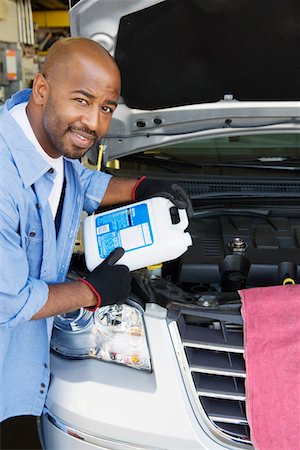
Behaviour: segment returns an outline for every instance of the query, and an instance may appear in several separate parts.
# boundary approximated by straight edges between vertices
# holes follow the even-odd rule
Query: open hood
[[[122,73],[122,99],[113,119],[110,131],[110,158],[130,153],[138,149],[155,147],[157,141],[161,146],[163,134],[165,143],[182,138],[187,133],[208,134],[213,132],[232,133],[232,128],[238,129],[264,127],[292,127],[293,131],[299,122],[300,106],[300,60],[299,56],[300,38],[300,3],[295,0],[270,1],[252,0],[126,0],[83,0],[71,2],[70,17],[72,35],[89,37],[100,43],[115,57]]]

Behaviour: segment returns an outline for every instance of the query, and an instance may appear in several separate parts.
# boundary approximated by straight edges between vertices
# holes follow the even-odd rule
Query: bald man
[[[120,94],[120,74],[116,63],[106,50],[92,40],[81,38],[67,38],[57,42],[50,48],[42,72],[35,76],[32,90],[19,91],[0,108],[1,187],[0,208],[1,232],[0,237],[1,259],[0,286],[0,421],[19,415],[41,415],[49,383],[49,345],[53,320],[53,316],[83,308],[93,311],[98,307],[125,301],[130,291],[131,277],[127,266],[112,264],[120,257],[120,253],[115,253],[110,264],[104,262],[82,280],[65,283],[82,210],[90,214],[99,207],[139,200],[157,195],[166,195],[180,208],[189,208],[189,201],[184,192],[167,183],[158,183],[143,177],[138,180],[112,177],[106,173],[85,169],[78,160],[107,133],[113,113],[117,106]]]

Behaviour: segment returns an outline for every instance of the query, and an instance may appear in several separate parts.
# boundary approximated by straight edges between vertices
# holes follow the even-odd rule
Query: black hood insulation
[[[242,101],[284,101],[300,99],[300,2],[296,0],[188,0],[169,0],[123,17],[120,22],[116,53],[116,59],[122,74],[122,95],[127,105],[132,108],[153,109],[208,102],[215,102],[223,99],[225,94],[232,94],[235,99]]]

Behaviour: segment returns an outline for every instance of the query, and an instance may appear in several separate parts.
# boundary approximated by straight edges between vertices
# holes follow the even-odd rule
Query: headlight
[[[123,304],[103,307],[98,309],[93,313],[87,311],[82,309],[55,317],[51,346],[54,351],[66,357],[74,359],[91,358],[122,364],[138,369],[151,371],[151,364],[142,313],[138,308]]]

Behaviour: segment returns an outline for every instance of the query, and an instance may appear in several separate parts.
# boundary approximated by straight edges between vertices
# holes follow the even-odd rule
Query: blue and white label
[[[154,241],[148,210],[147,204],[141,204],[131,207],[126,207],[122,210],[110,212],[96,216],[96,231],[99,255],[103,259],[107,257],[116,247],[123,247],[126,252],[136,250],[136,249],[152,245]]]

